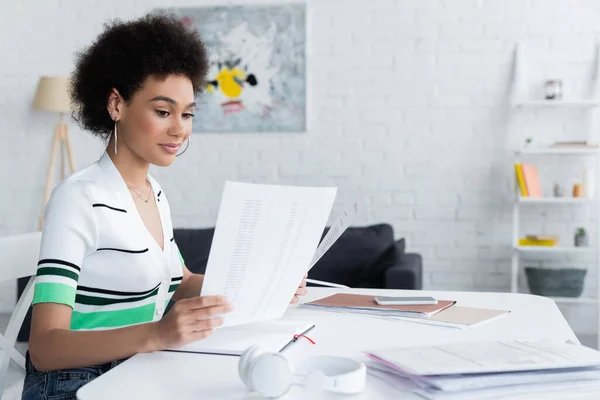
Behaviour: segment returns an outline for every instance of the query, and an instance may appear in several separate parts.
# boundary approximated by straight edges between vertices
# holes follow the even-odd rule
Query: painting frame
[[[198,108],[193,120],[193,133],[201,134],[212,133],[305,133],[308,129],[308,74],[307,5],[305,0],[273,3],[249,3],[171,7],[154,9],[154,13],[173,15],[186,25],[198,31],[208,50],[210,66],[204,91],[195,98]]]

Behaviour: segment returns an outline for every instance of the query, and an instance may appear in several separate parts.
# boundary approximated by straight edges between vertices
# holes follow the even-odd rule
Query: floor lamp
[[[55,128],[52,142],[49,166],[48,169],[41,214],[39,221],[39,229],[42,230],[44,221],[44,212],[46,204],[49,199],[53,184],[54,172],[56,160],[56,154],[60,148],[61,155],[60,166],[61,181],[65,178],[65,152],[69,164],[70,172],[75,172],[75,166],[70,145],[67,125],[64,121],[64,114],[70,112],[72,108],[68,92],[69,79],[65,77],[51,77],[45,76],[40,78],[37,88],[33,104],[34,109],[40,111],[47,111],[59,113],[59,121]]]

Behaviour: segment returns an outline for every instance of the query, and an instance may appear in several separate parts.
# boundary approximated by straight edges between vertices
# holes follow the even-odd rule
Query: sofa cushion
[[[322,257],[309,272],[309,278],[337,283],[353,287],[369,287],[367,280],[370,266],[378,260],[394,243],[394,237],[393,228],[388,224],[377,224],[363,227],[349,227]],[[330,228],[326,228],[322,237],[326,235]]]
[[[401,238],[390,245],[381,255],[376,261],[367,268],[363,270],[361,277],[362,280],[368,282],[370,288],[378,288],[385,287],[385,271],[389,268],[398,265],[401,261],[405,254],[405,239]]]

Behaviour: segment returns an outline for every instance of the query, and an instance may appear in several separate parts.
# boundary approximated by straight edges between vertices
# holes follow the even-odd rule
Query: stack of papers
[[[336,294],[318,300],[303,304],[302,307],[337,312],[346,312],[371,316],[402,320],[448,328],[462,330],[478,326],[511,313],[507,310],[501,310],[458,306],[454,300],[439,300],[437,305],[378,305],[375,301],[375,296],[347,294]]]
[[[468,307],[454,305],[426,319],[416,319],[412,322],[416,322],[448,328],[458,329],[462,330],[475,327],[497,319],[510,313],[511,311],[503,310]]]
[[[369,370],[371,374],[381,377],[404,390],[408,389],[424,398],[433,400],[444,399],[478,399],[496,397],[507,398],[518,395],[531,395],[535,398],[547,392],[568,394],[595,393],[600,390],[600,352],[580,345],[563,343],[546,342],[506,341],[504,342],[475,342],[407,348],[382,349],[369,352]]]
[[[356,313],[379,316],[389,316],[411,318],[428,318],[455,304],[455,301],[440,300],[436,305],[378,305],[375,301],[375,296],[338,293],[318,300],[303,304],[303,307],[318,309],[323,309],[331,311]]]

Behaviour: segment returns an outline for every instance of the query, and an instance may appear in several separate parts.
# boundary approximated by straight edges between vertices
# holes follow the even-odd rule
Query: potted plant
[[[577,247],[584,247],[588,246],[588,237],[586,231],[583,227],[579,227],[581,228],[578,228],[574,237],[574,245]]]

